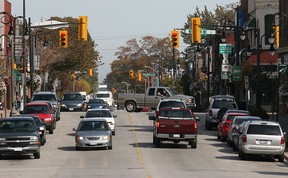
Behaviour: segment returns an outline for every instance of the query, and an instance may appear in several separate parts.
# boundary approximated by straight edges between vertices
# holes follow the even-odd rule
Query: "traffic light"
[[[78,40],[81,41],[87,41],[88,31],[88,17],[86,16],[79,16],[78,29]]]
[[[170,34],[171,39],[170,40],[170,44],[172,48],[179,48],[179,40],[180,42],[179,38],[180,40],[179,31],[175,30],[172,30]]]
[[[280,39],[279,32],[279,25],[277,25],[273,27],[274,29],[275,40],[274,43],[277,48],[279,48],[279,37]]]
[[[91,67],[88,72],[88,74],[91,78],[93,75],[93,71]]]
[[[200,28],[201,23],[200,21],[200,17],[195,17],[191,18],[192,36],[192,43],[201,43],[201,26]]]
[[[142,73],[138,73],[137,75],[137,79],[138,81],[142,81]]]
[[[59,43],[61,48],[67,48],[68,46],[68,31],[66,30],[60,30],[59,33]]]
[[[129,70],[129,78],[134,78],[134,72],[131,68],[131,70]]]

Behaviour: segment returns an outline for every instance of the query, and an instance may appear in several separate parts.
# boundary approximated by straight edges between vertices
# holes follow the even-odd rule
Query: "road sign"
[[[152,73],[146,73],[144,74],[143,75],[143,76],[148,77],[154,77],[156,75]]]
[[[204,37],[208,35],[215,35],[216,34],[216,30],[210,30],[203,28],[201,30],[201,36],[205,36]]]
[[[232,80],[235,81],[240,81],[241,70],[240,66],[233,66]]]
[[[224,80],[228,80],[229,76],[228,77],[228,72],[221,72],[221,79]]]
[[[219,53],[222,54],[231,54],[232,52],[232,45],[230,44],[220,44],[219,47]]]

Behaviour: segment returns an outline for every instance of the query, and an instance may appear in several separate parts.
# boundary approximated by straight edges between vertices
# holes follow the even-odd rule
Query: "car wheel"
[[[34,159],[40,159],[40,152],[35,152],[37,153],[33,153]]]
[[[241,160],[246,160],[247,156],[241,149],[238,151],[238,155]]]
[[[107,149],[112,150],[112,145],[107,147],[109,148]]]
[[[221,137],[220,138],[223,143],[224,141],[225,143],[226,139],[225,137],[221,135]]]
[[[49,128],[49,134],[53,134],[54,132],[53,126]]]
[[[278,161],[280,162],[284,162],[284,154],[278,156]]]
[[[161,144],[161,143],[160,139],[159,139],[155,137],[155,143],[154,144],[156,148],[159,148]]]
[[[136,110],[136,104],[134,102],[130,101],[126,103],[125,107],[127,112],[135,112]]]
[[[156,142],[155,141],[156,139],[154,135],[153,138],[153,144],[155,145]]]
[[[189,144],[192,146],[190,147],[196,149],[197,147],[197,139],[195,140],[189,142]]]
[[[41,141],[41,146],[44,146],[46,141],[43,139]]]

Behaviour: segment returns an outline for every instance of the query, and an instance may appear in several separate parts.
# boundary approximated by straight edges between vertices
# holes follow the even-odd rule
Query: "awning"
[[[261,51],[260,54],[260,64],[263,65],[270,65],[272,64],[277,65],[278,57],[279,59],[278,54],[275,53],[272,57],[270,54],[270,51],[268,50],[264,51]],[[253,65],[257,65],[257,54],[254,54],[252,55],[248,58],[247,63]]]
[[[244,29],[245,30],[249,30],[256,29],[256,18],[252,18],[248,20],[244,23],[243,27]]]

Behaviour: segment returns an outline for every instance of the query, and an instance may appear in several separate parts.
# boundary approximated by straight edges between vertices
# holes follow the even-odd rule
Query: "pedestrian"
[[[21,105],[22,98],[20,94],[18,94],[16,98],[17,106],[16,110],[17,109],[20,109]]]

